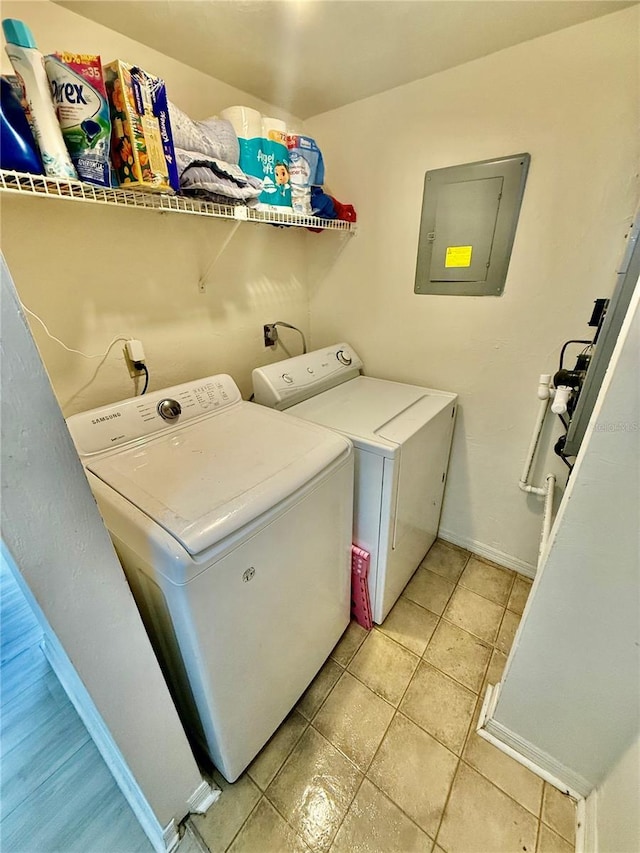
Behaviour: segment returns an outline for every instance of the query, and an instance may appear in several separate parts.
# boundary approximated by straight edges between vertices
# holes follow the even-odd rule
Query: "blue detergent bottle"
[[[37,174],[43,174],[44,170],[29,124],[27,120],[20,100],[12,85],[5,77],[0,77],[0,169]]]

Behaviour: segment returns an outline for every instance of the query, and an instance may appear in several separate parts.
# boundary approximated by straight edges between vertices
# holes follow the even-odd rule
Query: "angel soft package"
[[[243,172],[262,181],[262,188],[258,201],[258,208],[267,211],[291,211],[291,186],[289,178],[289,159],[286,138],[286,124],[278,119],[263,116],[256,110],[242,106],[233,106],[221,111],[220,117],[229,121],[237,134],[240,148],[239,165]]]

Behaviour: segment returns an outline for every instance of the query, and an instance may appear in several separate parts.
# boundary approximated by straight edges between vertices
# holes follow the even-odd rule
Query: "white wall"
[[[596,792],[597,816],[597,853],[637,853],[640,847],[640,737],[631,745],[608,775]]]
[[[305,278],[306,233],[247,223],[240,227],[226,251],[207,277],[207,292],[201,295],[197,284],[234,225],[230,222],[4,195],[2,199],[2,247],[24,305],[40,315],[55,335],[71,346],[91,354],[102,352],[116,334],[142,339],[154,389],[217,372],[230,372],[248,397],[251,369],[259,363],[286,357],[284,350],[264,350],[262,324],[282,319],[308,330],[308,300]],[[4,1],[1,15],[23,19],[30,25],[42,53],[58,50],[99,53],[105,63],[117,57],[138,64],[165,79],[169,97],[196,119],[211,115],[232,104],[242,103],[285,118],[281,111],[227,85],[46,0],[22,2]],[[72,355],[47,338],[38,322],[29,321],[65,416],[135,394],[122,354],[123,344],[115,345],[105,363]],[[299,351],[299,336],[283,331],[282,339],[296,355]],[[3,50],[2,72],[12,70]]]
[[[0,255],[2,323],[1,357],[2,417],[2,537],[29,588],[86,687],[159,822],[164,828],[173,818],[180,819],[189,811],[187,801],[203,781],[117,558],[93,498],[79,460],[18,303],[17,296]]]
[[[511,653],[493,717],[495,721],[570,772],[558,773],[562,780],[571,774],[585,779],[584,793],[600,783],[640,732],[640,543],[638,521],[640,514],[640,388],[637,377],[640,360],[640,287],[637,286],[551,535],[550,542]]]
[[[461,397],[442,521],[442,534],[474,549],[479,547],[513,567],[534,568],[541,525],[541,502],[519,493],[517,485],[538,406],[536,391],[538,374],[556,371],[560,345],[569,338],[586,338],[593,299],[611,294],[626,231],[637,201],[639,78],[638,68],[639,8],[635,7],[523,44],[306,121],[307,130],[319,140],[327,163],[327,180],[339,198],[357,206],[360,231],[333,266],[311,267],[310,288],[313,347],[346,338],[363,357],[368,374],[454,390]],[[475,298],[413,295],[415,264],[425,170],[529,151],[532,161],[504,296]],[[553,469],[564,483],[566,470],[556,459],[538,464],[537,478]]]

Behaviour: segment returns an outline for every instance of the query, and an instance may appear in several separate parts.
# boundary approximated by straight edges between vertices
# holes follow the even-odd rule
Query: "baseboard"
[[[165,833],[128,766],[124,758],[88,692],[56,637],[50,634],[45,636],[41,644],[41,648],[110,771],[117,785],[133,811],[143,830],[157,853],[166,853]]]
[[[576,848],[575,853],[597,853],[598,849],[597,826],[597,789],[594,789],[585,800],[578,802],[578,829],[576,837]]]
[[[173,853],[177,850],[180,843],[180,839],[178,827],[174,819],[172,819],[170,823],[163,829],[163,849],[168,853]]]
[[[221,789],[212,787],[210,784],[203,780],[196,790],[189,798],[187,802],[188,804],[190,813],[204,814],[212,804],[218,800],[221,794]]]
[[[593,789],[593,785],[584,778],[514,732],[492,717],[496,706],[500,688],[499,684],[489,686],[482,707],[477,730],[479,735],[561,791],[580,801],[589,795]]]
[[[536,572],[536,566],[478,541],[457,534],[441,527],[438,533],[439,538],[470,551],[474,554],[511,569],[529,578],[535,578]]]

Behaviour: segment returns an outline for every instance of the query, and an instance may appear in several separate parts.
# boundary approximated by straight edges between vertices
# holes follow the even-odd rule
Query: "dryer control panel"
[[[125,400],[72,416],[67,419],[67,424],[79,454],[82,457],[99,453],[153,434],[157,432],[164,432],[195,419],[214,415],[242,400],[239,390],[230,376],[222,374],[186,383]]]
[[[252,374],[255,403],[278,409],[285,409],[353,378],[359,375],[363,365],[361,360],[349,344],[341,343],[255,369]]]

